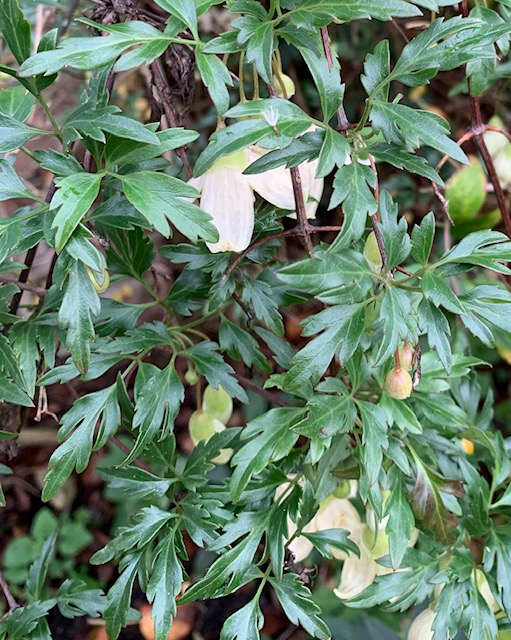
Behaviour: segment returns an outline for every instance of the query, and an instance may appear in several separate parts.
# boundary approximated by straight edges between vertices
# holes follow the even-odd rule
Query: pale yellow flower
[[[361,526],[360,516],[348,498],[337,498],[332,495],[327,498],[321,503],[318,511],[308,524],[303,529],[303,533],[313,533],[329,529],[346,529],[352,532]],[[313,544],[304,536],[299,536],[290,543],[289,549],[293,554],[296,562],[304,561],[313,549]],[[290,483],[284,483],[277,488],[275,495],[276,501],[289,490]],[[290,538],[297,530],[296,524],[288,517],[288,534]],[[332,552],[335,557],[342,559],[347,556],[342,551],[332,548]],[[302,486],[305,482],[299,481]]]
[[[249,148],[221,158],[212,165],[201,177],[189,179],[189,183],[201,192],[200,201],[201,208],[212,216],[212,221],[219,233],[219,240],[215,243],[206,243],[212,253],[230,251],[240,252],[248,247],[252,236],[254,224],[254,192],[280,209],[294,211],[295,205],[290,170],[282,166],[259,174],[247,175],[242,173],[252,162],[269,152],[254,144]],[[323,179],[316,179],[317,160],[299,166],[303,195],[308,217],[314,217],[323,189]],[[291,214],[296,217],[296,213]]]
[[[407,640],[432,640],[434,633],[432,626],[435,620],[436,614],[432,609],[428,607],[417,616],[413,621],[407,636]]]

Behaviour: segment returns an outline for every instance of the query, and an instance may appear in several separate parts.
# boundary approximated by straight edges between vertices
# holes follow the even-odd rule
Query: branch
[[[305,232],[298,224],[295,228],[288,230],[279,232],[262,238],[255,242],[237,256],[223,275],[223,279],[227,278],[243,259],[251,253],[255,249],[275,239],[286,237],[301,236]],[[314,226],[307,223],[305,231],[309,234],[313,233],[334,231],[336,232],[341,230],[343,226]]]
[[[14,284],[19,287],[23,291],[29,291],[35,294],[40,297],[46,296],[47,290],[41,287],[33,286],[25,282],[24,282],[3,276],[0,276],[0,283],[5,284]]]
[[[235,376],[239,382],[247,388],[253,391],[268,400],[269,403],[280,406],[284,407],[291,406],[290,403],[285,400],[277,395],[261,387],[255,383],[250,379],[240,374],[236,373],[235,372]]]
[[[154,84],[159,94],[161,103],[164,109],[169,126],[173,128],[177,127],[177,122],[173,108],[167,83],[156,59],[150,64],[150,68]],[[184,147],[179,147],[176,151],[183,164],[189,178],[193,177],[193,172],[187,157],[186,152]]]
[[[10,613],[21,606],[16,602],[16,601],[12,595],[8,586],[1,572],[0,573],[0,586],[8,605]]]
[[[333,59],[330,42],[328,31],[328,26],[321,27],[321,36],[323,48],[325,54],[329,69],[331,69],[333,65]],[[351,126],[346,115],[343,104],[338,107],[337,114],[339,129],[345,135]]]

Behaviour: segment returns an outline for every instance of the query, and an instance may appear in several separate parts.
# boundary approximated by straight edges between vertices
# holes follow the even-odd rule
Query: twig
[[[125,445],[115,436],[111,436],[110,441],[116,446],[127,456],[131,454],[130,449]],[[152,473],[151,468],[142,461],[138,459],[133,460],[133,464],[141,469]]]
[[[296,229],[299,234],[300,239],[308,256],[312,258],[312,243],[308,229],[309,226],[303,194],[302,183],[299,168],[296,166],[290,169],[293,192],[297,214],[298,223]]]
[[[286,237],[300,236],[304,231],[298,227],[288,230],[279,232],[262,238],[255,242],[238,255],[225,272],[223,276],[224,279],[228,277],[241,261],[255,249],[275,239]],[[314,226],[307,223],[307,233],[313,233],[334,231],[338,231],[342,230],[342,226]]]
[[[155,60],[150,65],[152,75],[155,86],[160,96],[160,100],[165,112],[165,113],[169,126],[173,128],[177,126],[177,122],[171,102],[168,86],[157,60]],[[181,160],[189,178],[193,177],[193,172],[185,151],[184,147],[179,147],[176,151]]]
[[[29,249],[25,258],[24,265],[25,263],[25,269],[21,272],[17,283],[21,291],[14,295],[11,301],[9,311],[10,315],[16,315],[20,304],[24,285],[26,285],[31,267],[34,261],[38,245],[36,245]]]
[[[247,388],[251,390],[260,395],[266,399],[272,404],[285,407],[286,406],[290,406],[290,403],[271,392],[261,387],[254,382],[250,379],[240,374],[236,373],[235,376],[239,382]]]
[[[10,611],[11,612],[20,607],[12,595],[8,586],[4,578],[2,573],[0,571],[0,587],[2,590]]]
[[[19,287],[23,291],[29,291],[35,294],[40,297],[46,296],[47,291],[46,289],[28,284],[28,283],[13,279],[4,276],[0,276],[0,283],[5,284],[14,284]]]
[[[381,231],[378,226],[379,219],[377,213],[370,216],[372,226],[376,239],[380,254],[382,259],[382,263],[381,272],[384,273],[386,268],[387,263],[387,259],[385,245],[383,237]]]
[[[321,27],[321,35],[322,43],[329,69],[331,69],[333,65],[333,59],[330,42],[328,31],[328,26]],[[350,124],[347,118],[344,108],[342,103],[337,110],[337,115],[339,126],[339,130],[345,135],[350,128]]]
[[[470,132],[474,134],[476,145],[482,157],[490,179],[493,185],[498,206],[501,213],[507,235],[511,238],[511,214],[508,207],[505,195],[499,180],[494,163],[483,137],[486,128],[483,122],[481,113],[480,98],[470,95],[469,97],[471,120]],[[464,18],[468,17],[469,13],[468,0],[462,0],[461,5],[461,13]],[[471,78],[467,77],[469,95],[471,87]]]

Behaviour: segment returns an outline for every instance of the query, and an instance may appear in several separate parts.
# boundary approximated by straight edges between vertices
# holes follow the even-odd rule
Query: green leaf
[[[374,97],[385,102],[388,100],[388,84],[384,82],[390,73],[390,52],[388,40],[383,40],[375,46],[374,53],[367,54],[364,64],[364,73],[361,77],[361,82],[368,95],[374,94]],[[382,88],[377,92],[378,87]]]
[[[220,640],[260,640],[259,630],[263,627],[264,619],[259,606],[258,598],[256,597],[233,614],[225,621],[220,636]]]
[[[211,221],[211,216],[196,206],[179,198],[193,198],[198,196],[197,190],[178,179],[165,174],[147,171],[140,171],[126,176],[120,176],[126,197],[162,235],[169,238],[170,230],[167,218],[185,235],[194,242],[201,238],[207,241],[214,242],[218,240],[218,233]]]
[[[405,17],[420,16],[422,12],[415,6],[402,0],[386,0],[382,2],[371,0],[358,0],[340,3],[335,0],[287,0],[281,3],[284,8],[292,9],[291,19],[296,26],[311,29],[312,24],[317,27],[324,26],[335,20],[348,22],[353,20],[371,17],[380,20],[389,20],[393,17]]]
[[[300,51],[310,71],[316,86],[318,90],[323,114],[323,119],[326,124],[330,120],[342,104],[344,96],[344,86],[341,82],[340,71],[337,59],[330,67],[324,55],[316,55],[314,51],[306,48],[301,48]]]
[[[20,8],[18,0],[3,0],[0,4],[0,30],[5,41],[18,63],[21,64],[31,55],[31,30],[29,22],[26,20]]]
[[[398,220],[398,206],[394,204],[392,197],[389,192],[381,189],[379,203],[380,207],[381,223],[378,224],[384,241],[386,256],[386,265],[385,270],[389,271],[403,262],[408,256],[410,252],[410,239],[407,232],[407,224],[406,220],[403,216]]]
[[[166,36],[160,31],[145,22],[133,20],[114,25],[101,24],[101,30],[111,34],[105,37],[73,37],[62,40],[57,49],[37,53],[24,62],[19,71],[20,77],[27,77],[40,74],[51,75],[66,66],[82,69],[94,69],[114,62],[124,50],[138,44],[162,42],[163,46],[170,44],[170,37]],[[95,22],[83,20],[88,24],[97,27]]]
[[[101,308],[99,297],[82,263],[72,259],[68,271],[69,275],[58,317],[60,326],[66,330],[66,345],[71,353],[74,364],[81,373],[86,373],[89,366],[90,356],[90,341],[94,338],[95,332],[92,318],[98,316]]]
[[[218,345],[213,342],[203,342],[195,345],[186,351],[186,354],[190,359],[199,373],[205,377],[210,385],[217,389],[219,385],[230,395],[238,399],[242,402],[248,402],[248,398],[244,390],[233,376],[234,370],[226,363],[218,352]]]
[[[272,287],[260,278],[253,279],[247,278],[243,282],[242,300],[254,313],[256,318],[262,321],[271,330],[278,335],[282,335],[284,331],[284,327]]]
[[[219,115],[223,116],[229,108],[229,92],[226,86],[232,86],[233,82],[228,70],[221,60],[214,54],[203,53],[200,48],[196,48],[196,58],[197,64],[203,83],[207,87],[211,97],[218,111]]]
[[[174,366],[174,360],[169,365],[161,370],[154,365],[143,363],[139,366],[135,384],[135,413],[133,419],[133,427],[139,429],[137,439],[131,452],[122,464],[127,465],[137,458],[147,445],[159,435],[160,442],[172,432],[175,419],[179,412],[184,396],[184,389]]]
[[[399,168],[425,177],[429,180],[443,187],[443,181],[434,169],[428,163],[426,159],[417,155],[411,153],[399,146],[382,142],[378,142],[366,147],[367,152],[374,157],[376,161],[385,162]]]
[[[465,313],[465,308],[458,298],[446,283],[444,278],[438,275],[436,272],[426,271],[421,280],[421,287],[426,299],[430,300],[437,307],[442,306],[446,309],[454,313],[461,314]]]
[[[357,348],[363,333],[365,318],[365,305],[352,304],[343,306],[339,305],[329,308],[313,317],[308,324],[306,336],[310,331],[316,332],[324,329],[323,333],[309,342],[304,348],[299,351],[293,359],[292,366],[286,376],[286,380],[290,389],[296,389],[301,387],[307,382],[317,383],[329,365],[335,354],[344,365],[351,357]]]
[[[407,549],[408,542],[411,538],[415,520],[410,504],[402,474],[398,468],[394,465],[390,470],[388,476],[388,482],[392,489],[385,505],[385,516],[389,517],[385,530],[389,539],[389,551],[393,570],[397,570],[401,565],[402,561]]]
[[[414,148],[424,145],[431,147],[447,155],[460,162],[468,164],[468,159],[459,146],[446,135],[449,131],[449,123],[443,118],[430,112],[411,108],[405,105],[375,101],[371,111],[372,124],[375,130],[382,133],[388,143],[401,144],[409,144]]]
[[[66,120],[62,129],[62,135],[67,142],[87,136],[100,142],[106,142],[105,131],[118,137],[133,140],[142,143],[158,145],[159,141],[157,135],[134,119],[119,115],[120,108],[115,106],[100,107],[92,102],[87,102],[70,114]]]
[[[26,88],[22,86],[15,86],[13,87],[3,87],[0,93],[0,113],[10,116],[19,121],[24,122],[33,110],[36,100],[32,94],[27,92]]]
[[[74,618],[81,615],[87,615],[93,618],[97,618],[102,615],[106,604],[106,598],[100,589],[91,589],[86,583],[79,580],[74,580],[66,579],[61,585],[57,593],[57,605],[62,615],[68,618]]]
[[[343,135],[329,127],[326,129],[324,139],[321,148],[319,158],[317,173],[318,178],[323,177],[331,173],[335,167],[342,167],[348,158],[350,151],[350,145]]]
[[[182,567],[176,555],[176,542],[173,535],[166,535],[158,547],[154,556],[152,574],[147,586],[146,594],[149,602],[153,604],[151,616],[155,622],[155,640],[167,640],[174,615],[176,611],[176,603],[175,599],[181,590],[184,576]]]
[[[412,231],[412,244],[411,253],[413,258],[423,266],[427,265],[433,244],[435,229],[435,220],[433,212],[429,212],[423,219],[420,225],[415,225]]]
[[[352,429],[355,423],[356,411],[355,406],[350,396],[346,395],[341,396],[321,395],[314,395],[307,403],[308,415],[292,429],[301,435],[311,438],[327,438],[333,435],[341,433],[346,433]]]
[[[497,567],[496,572],[496,579],[499,595],[501,597],[503,606],[506,613],[509,617],[511,614],[511,574],[510,570],[511,566],[510,537],[505,531],[493,530],[488,541],[491,546],[490,548],[495,551],[495,555]]]
[[[89,210],[98,195],[101,184],[101,174],[77,173],[67,177],[55,179],[55,183],[58,188],[50,203],[51,211],[59,208],[53,220],[52,228],[56,228],[55,243],[56,252],[60,253],[76,228]]]
[[[252,335],[228,320],[225,316],[222,316],[219,332],[219,340],[221,351],[227,351],[230,358],[241,360],[250,368],[254,363],[260,371],[271,373],[271,369],[265,357],[261,354],[259,345]]]
[[[39,557],[32,564],[29,569],[28,578],[26,584],[27,593],[32,601],[36,601],[42,598],[43,594],[43,588],[49,568],[54,556],[57,537],[57,532],[53,532],[43,544]]]
[[[0,162],[0,201],[4,201],[13,198],[28,198],[32,200],[39,200],[38,197],[28,190],[11,165],[7,161],[2,159]]]
[[[165,10],[176,17],[189,28],[193,35],[197,36],[197,13],[194,1],[192,0],[156,0],[157,4]]]
[[[310,592],[300,580],[296,574],[286,573],[283,577],[281,581],[269,578],[271,583],[286,615],[292,624],[300,625],[308,633],[315,638],[322,640],[330,640],[331,634],[327,626],[319,616],[321,610],[313,601]]]
[[[155,133],[158,140],[158,144],[146,143],[142,143],[138,140],[131,140],[110,135],[107,141],[105,152],[107,159],[109,165],[115,164],[140,163],[160,156],[166,152],[188,144],[193,141],[199,136],[199,132],[178,128],[171,128]]]
[[[353,541],[349,539],[351,532],[344,529],[336,528],[334,529],[326,529],[311,533],[303,532],[302,535],[311,541],[316,549],[320,552],[322,556],[330,559],[333,557],[332,548],[342,551],[347,554],[352,553],[357,556],[361,555],[358,547]]]
[[[120,490],[122,493],[140,497],[151,496],[161,497],[165,494],[173,483],[173,480],[159,477],[142,469],[132,466],[121,468],[97,468],[96,471],[98,475],[108,483],[109,487],[115,490]]]
[[[35,629],[39,621],[43,619],[47,614],[55,605],[55,599],[49,599],[42,602],[38,601],[23,607],[20,607],[9,613],[6,620],[0,623],[0,632],[6,632],[9,640],[24,640],[28,636],[32,638],[31,632]]]
[[[84,171],[82,165],[71,155],[65,155],[52,149],[37,149],[33,154],[40,166],[45,169],[53,173],[57,176],[69,176]]]
[[[404,291],[392,286],[387,286],[381,303],[380,312],[380,317],[383,327],[383,335],[379,349],[376,358],[376,362],[384,361],[391,356],[404,340],[408,340],[412,344],[416,344],[417,340],[417,328],[415,316],[410,299]]]
[[[367,477],[369,485],[373,485],[378,479],[381,469],[383,457],[383,452],[388,448],[387,423],[385,412],[378,406],[365,401],[359,401],[357,404],[359,408],[363,426],[363,472]]]
[[[298,438],[298,434],[293,432],[292,428],[300,419],[304,410],[300,408],[284,407],[270,410],[248,423],[242,433],[242,440],[250,439],[233,457],[232,464],[235,468],[230,481],[230,490],[233,501],[238,501],[252,476],[263,471],[270,462],[275,462],[285,457],[291,450]]]
[[[336,173],[333,182],[334,190],[329,205],[329,210],[342,203],[345,217],[342,232],[339,237],[343,242],[349,239],[355,240],[360,238],[364,231],[368,215],[374,214],[377,209],[377,203],[371,188],[376,187],[376,176],[371,167],[362,164],[355,159],[352,163],[341,167]],[[332,247],[336,246],[335,241]]]
[[[116,383],[111,386],[79,398],[61,420],[61,426],[58,437],[60,441],[69,436],[65,442],[58,447],[52,455],[49,462],[49,471],[46,477],[42,496],[44,501],[50,500],[64,484],[75,467],[79,473],[83,472],[87,467],[93,447],[93,441],[99,421],[99,427],[96,440],[105,442],[110,436],[115,434],[120,424],[120,411],[117,398]]]
[[[104,617],[106,621],[106,630],[108,637],[114,640],[117,638],[122,628],[126,625],[127,617],[130,606],[131,594],[138,566],[141,560],[140,555],[134,555],[129,558],[129,563],[126,564],[121,574],[108,593],[108,604],[104,612]]]
[[[0,153],[4,153],[18,149],[24,145],[29,140],[37,136],[44,135],[50,135],[51,132],[31,127],[16,119],[4,114],[0,114]]]
[[[270,21],[255,25],[250,30],[250,37],[247,43],[246,56],[247,62],[255,64],[257,71],[264,81],[268,83],[272,81],[272,65],[271,60],[274,47],[274,40],[273,23]],[[237,39],[240,40],[240,35]]]

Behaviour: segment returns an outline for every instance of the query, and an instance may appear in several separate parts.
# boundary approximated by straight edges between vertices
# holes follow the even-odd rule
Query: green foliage
[[[363,628],[367,638],[397,638],[413,606],[429,607],[434,640],[462,633],[470,640],[496,640],[511,620],[510,440],[505,430],[510,410],[501,399],[510,382],[498,354],[508,361],[511,342],[510,239],[491,227],[494,191],[508,233],[511,225],[505,206],[506,175],[492,163],[504,156],[502,144],[486,152],[478,97],[509,73],[510,2],[476,3],[468,16],[455,0],[270,0],[229,0],[224,9],[230,29],[212,38],[202,24],[215,0],[156,0],[152,9],[78,20],[70,38],[49,30],[33,53],[34,20],[17,0],[5,0],[0,7],[2,51],[0,103],[0,200],[20,207],[0,220],[0,408],[17,405],[45,411],[44,394],[72,381],[79,395],[59,413],[58,444],[50,457],[41,499],[52,501],[73,474],[87,470],[96,451],[102,460],[96,471],[116,509],[110,540],[92,556],[91,564],[115,563],[117,570],[105,594],[76,566],[76,556],[91,543],[86,516],[55,516],[48,508],[39,509],[29,532],[6,543],[2,573],[20,601],[0,618],[0,639],[51,638],[47,614],[56,606],[64,617],[103,617],[111,640],[135,617],[130,601],[136,584],[152,606],[156,640],[166,640],[179,605],[240,593],[244,603],[222,624],[221,640],[259,640],[264,626],[265,594],[270,589],[290,624],[321,640],[358,633],[355,614],[342,607],[344,631],[334,628],[340,617],[308,580],[311,564],[323,562],[326,583],[350,608],[379,611]],[[122,72],[144,66],[155,120],[165,113],[166,124],[141,122],[129,104],[117,107],[113,81]],[[473,120],[465,138],[455,140],[468,121],[430,110],[428,85],[452,70],[464,82],[455,89]],[[70,72],[84,79],[85,92],[64,115],[48,102],[47,87]],[[190,450],[189,418],[204,409],[215,415],[214,391],[221,388],[221,429]],[[53,178],[48,193],[40,195],[15,156],[26,155]],[[274,82],[288,65],[300,90],[295,101],[277,97]],[[462,145],[474,137],[485,164],[446,170],[469,162]],[[482,211],[483,225],[451,235],[446,214],[465,224]],[[48,271],[35,281],[32,256],[44,246],[49,252]],[[397,372],[414,384],[400,396],[385,381]],[[7,422],[0,430],[2,448],[15,444],[19,431]],[[0,505],[10,500],[10,467],[0,465],[7,492],[0,491]],[[413,353],[410,373],[401,369],[400,348]],[[207,110],[192,110],[193,82]],[[48,119],[45,128],[32,126],[39,111]],[[121,452],[100,454],[113,443]],[[281,218],[297,214],[298,226]],[[348,60],[357,71],[349,80]]]

